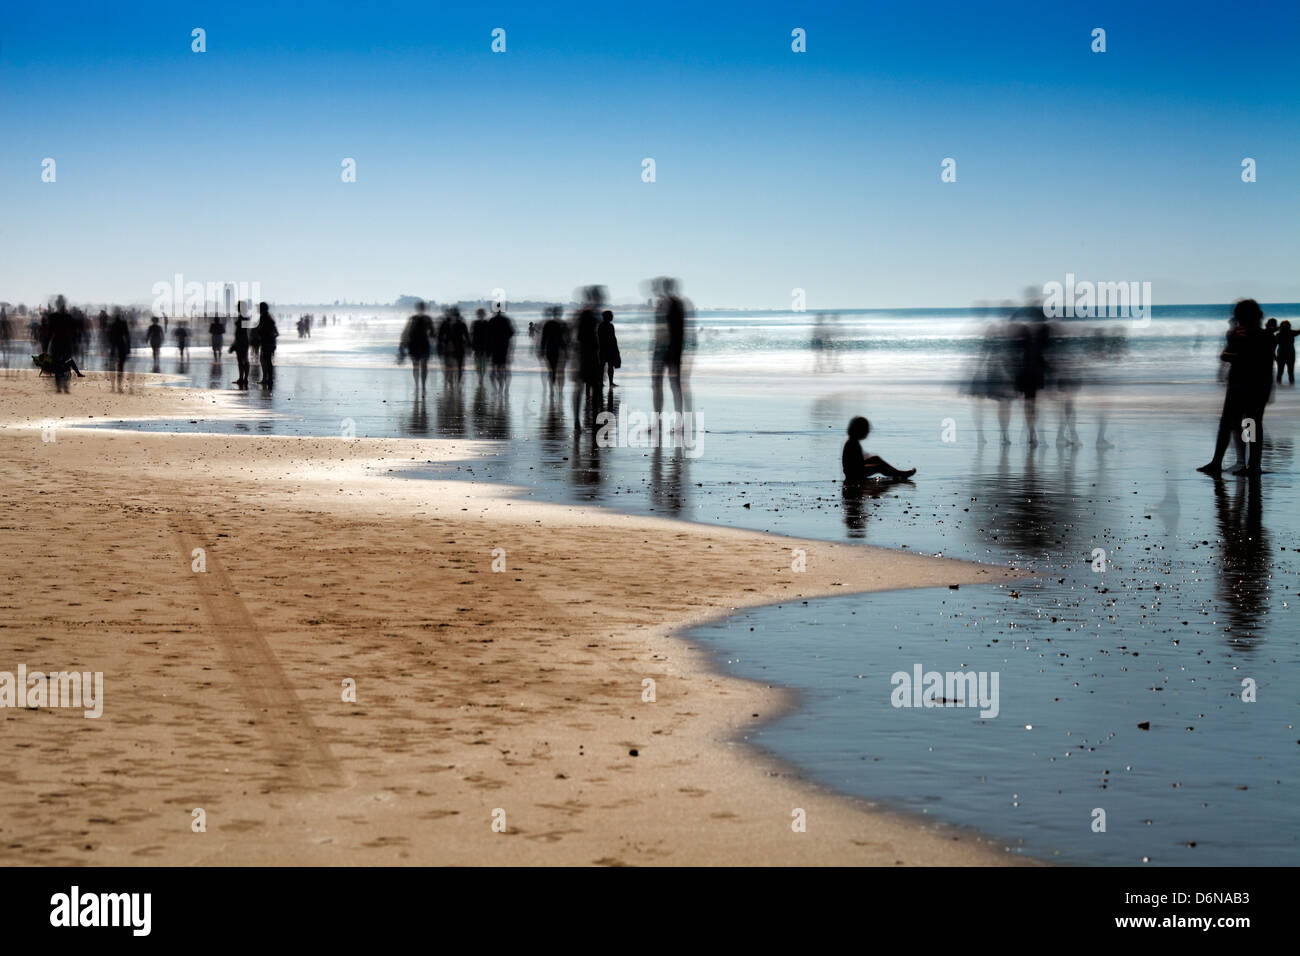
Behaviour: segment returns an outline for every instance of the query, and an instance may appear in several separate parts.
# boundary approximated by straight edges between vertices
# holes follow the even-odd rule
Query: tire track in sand
[[[246,707],[288,784],[310,790],[347,785],[345,772],[298,697],[272,649],[211,548],[194,529],[193,519],[183,512],[174,512],[172,530],[184,556],[189,559],[196,547],[203,547],[206,571],[192,574],[211,629],[218,637]]]

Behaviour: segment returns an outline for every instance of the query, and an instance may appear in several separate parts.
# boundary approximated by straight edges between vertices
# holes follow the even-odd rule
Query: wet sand
[[[994,566],[510,499],[497,485],[399,480],[386,472],[474,455],[484,447],[468,441],[166,434],[65,428],[74,421],[223,415],[225,398],[200,390],[150,388],[141,376],[123,396],[98,374],[76,382],[69,397],[26,374],[3,379],[0,481],[5,504],[0,668],[103,671],[104,714],[94,721],[75,709],[1,709],[3,755],[10,772],[0,793],[0,860],[9,864],[985,864],[1013,861],[1000,847],[971,834],[925,825],[822,790],[735,742],[744,729],[790,706],[788,693],[712,672],[707,656],[672,633],[743,607],[853,592],[1008,580],[1011,573]],[[806,549],[807,571],[791,571],[792,548]],[[807,832],[791,831],[795,809],[806,811]],[[192,829],[195,808],[205,811],[206,833]],[[494,549],[504,549],[505,572],[493,573]],[[356,681],[356,702],[342,700],[346,680]],[[645,680],[655,681],[655,701],[643,701]],[[192,570],[201,547],[206,570]]]

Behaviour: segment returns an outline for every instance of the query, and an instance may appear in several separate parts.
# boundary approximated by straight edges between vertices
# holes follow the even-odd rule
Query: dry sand
[[[790,704],[784,691],[721,676],[674,631],[738,607],[850,592],[1002,580],[1011,572],[966,562],[512,500],[499,487],[396,479],[388,470],[472,453],[472,442],[171,435],[70,428],[75,420],[222,414],[221,393],[151,387],[139,376],[128,394],[116,394],[102,375],[75,381],[70,397],[26,373],[0,379],[0,531],[0,669],[103,671],[104,716],[87,720],[79,709],[0,709],[0,862],[7,864],[985,864],[1014,861],[1000,846],[828,793],[736,741],[744,731]],[[807,549],[807,572],[790,570],[794,547]],[[806,811],[807,832],[792,832],[793,809]],[[206,572],[192,571],[195,548],[206,549]],[[342,700],[344,679],[356,681],[356,703]],[[206,813],[206,833],[192,830],[195,807]],[[506,572],[491,571],[497,548],[505,549]],[[642,701],[645,679],[655,681],[656,701]],[[505,833],[491,827],[497,809],[505,811]]]

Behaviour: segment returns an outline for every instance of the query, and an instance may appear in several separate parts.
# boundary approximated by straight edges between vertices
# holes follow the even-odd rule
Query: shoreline
[[[475,441],[200,435],[73,429],[43,444],[37,406],[54,394],[10,378],[4,390],[18,405],[0,431],[7,448],[4,495],[14,496],[27,469],[58,466],[43,490],[57,499],[73,476],[103,492],[107,501],[23,502],[16,509],[19,566],[10,570],[5,604],[69,626],[107,659],[104,730],[124,711],[126,737],[147,752],[142,778],[169,744],[192,743],[194,717],[178,712],[158,730],[149,707],[191,707],[148,695],[177,669],[229,706],[197,705],[219,726],[181,759],[176,780],[123,780],[102,753],[82,740],[103,734],[52,710],[54,733],[24,744],[58,749],[69,766],[111,774],[116,788],[92,814],[66,794],[51,804],[38,781],[17,781],[3,800],[8,821],[47,817],[47,834],[66,834],[68,813],[90,828],[79,849],[6,829],[9,863],[790,863],[1030,863],[971,832],[915,819],[824,788],[739,738],[756,720],[792,703],[792,691],[723,676],[684,631],[738,608],[897,587],[900,575],[917,577],[917,587],[1018,579],[1017,572],[950,559],[508,498],[511,489],[463,482],[398,482],[376,469],[410,460],[466,457]],[[92,554],[95,546],[131,550],[172,586],[160,623],[152,610],[107,624],[128,642],[95,642],[80,618],[32,583],[72,573],[88,590],[122,580]],[[497,617],[467,594],[439,595],[448,580],[487,571],[494,540],[506,546],[512,606],[525,622]],[[117,397],[104,393],[71,397],[84,410],[188,415],[207,396],[203,390],[141,388]],[[83,647],[50,656],[65,639],[54,628],[38,654],[22,623],[4,625],[33,666],[71,666]],[[160,624],[189,638],[142,672],[134,660]],[[210,839],[190,831],[190,810],[175,811],[175,832],[157,830],[156,801],[206,808]],[[416,609],[387,618],[374,609],[395,594],[432,595],[442,622]],[[80,547],[82,560],[41,552],[38,518],[68,521],[46,539]],[[298,598],[277,590],[293,573],[269,574],[251,556],[278,558],[280,570],[311,567]],[[240,606],[265,646],[251,651],[222,627],[240,619]],[[141,527],[128,545],[102,519],[133,510]],[[339,705],[336,676],[357,672],[358,704]],[[188,543],[208,548],[208,579],[190,571]],[[409,643],[450,627],[437,655],[423,655]],[[415,741],[456,761],[435,769],[410,752]],[[810,568],[800,580],[788,569],[791,546],[807,547]],[[367,708],[376,680],[388,675],[389,711]],[[457,666],[444,685],[423,686],[445,653]],[[689,604],[659,593],[675,579],[696,585]],[[558,584],[545,579],[586,557],[595,567]],[[217,764],[241,769],[230,783],[205,792]],[[226,661],[224,680],[192,644],[205,642]],[[455,550],[429,545],[422,531],[450,531]],[[791,833],[791,806],[807,809],[808,833]],[[258,707],[269,714],[251,736],[239,721]],[[643,677],[659,678],[656,705],[641,702]],[[491,832],[490,810],[507,811],[507,833]],[[170,543],[160,551],[139,543],[147,529]],[[359,623],[380,630],[384,640],[355,638]],[[774,578],[756,582],[755,562],[768,562]],[[242,522],[250,514],[267,515],[256,535]],[[430,707],[421,693],[432,688],[449,697]],[[24,725],[10,723],[5,743],[12,748]],[[471,676],[487,663],[496,675],[476,683]],[[260,794],[235,793],[239,782],[260,784]],[[5,720],[36,719],[30,710],[3,713]],[[628,552],[619,535],[651,547]],[[480,724],[479,708],[506,708]],[[486,662],[484,641],[506,657]],[[129,680],[145,688],[117,700]],[[610,763],[592,774],[588,756]],[[477,626],[491,637],[465,641]],[[635,607],[601,607],[612,597]]]

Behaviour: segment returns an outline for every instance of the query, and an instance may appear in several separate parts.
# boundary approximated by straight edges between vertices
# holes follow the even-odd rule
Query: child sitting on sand
[[[895,480],[907,480],[915,473],[917,469],[898,470],[877,456],[865,454],[860,443],[869,435],[870,423],[865,417],[857,416],[850,421],[847,431],[848,437],[844,445],[842,455],[842,466],[846,482],[859,482],[875,474],[880,474]]]

